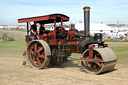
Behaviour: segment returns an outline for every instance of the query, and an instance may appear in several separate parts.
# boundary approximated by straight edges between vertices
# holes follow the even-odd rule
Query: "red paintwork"
[[[43,34],[40,38],[41,39],[46,40],[44,41],[48,42],[48,34],[44,33]]]
[[[95,45],[93,44],[88,46],[89,52],[89,58],[92,59],[93,59],[93,47],[95,47]]]
[[[49,44],[58,44],[58,40],[49,40]]]
[[[63,50],[70,53],[78,53],[79,52],[78,47],[78,41],[76,40],[72,40],[74,39],[70,40],[72,39],[68,40],[69,41],[65,40],[60,40],[59,45],[59,49],[62,50]],[[66,43],[62,43],[65,42],[66,41]]]
[[[77,46],[78,45],[78,41],[74,40],[69,40],[69,44],[74,44],[72,45]]]
[[[68,31],[68,38],[70,39],[74,39],[72,38],[79,35],[79,33],[78,32],[73,29],[72,29]]]
[[[18,19],[18,23],[30,22],[35,21],[39,21],[48,20],[49,18],[49,16],[44,16],[42,17],[38,17],[30,18]]]
[[[51,15],[39,16],[35,17],[25,18],[18,19],[18,23],[32,22],[37,21],[37,22],[41,22],[45,24],[48,23],[54,23],[55,18],[56,20],[56,22],[61,22],[61,18],[62,19],[64,23],[64,21],[69,21],[69,17],[65,15],[61,14],[49,14]]]
[[[33,65],[38,66],[42,66],[43,62],[44,64],[45,56],[45,51],[43,47],[39,45],[41,44],[40,43],[37,43],[33,44],[30,48],[30,52],[29,56],[30,54],[30,59]],[[36,56],[34,55],[37,54]]]
[[[49,32],[48,35],[50,37],[54,36],[53,35],[53,32]]]
[[[69,40],[68,46],[69,44],[69,46],[72,45],[71,52],[78,53],[79,52],[78,47],[78,41],[76,40]]]
[[[97,58],[97,55],[95,59],[93,58],[94,59],[87,58],[89,57],[86,58],[82,58],[84,57],[80,58],[81,61],[85,61],[89,67],[92,67],[93,65],[93,68],[96,68],[96,66],[94,66],[97,65],[101,68],[102,66],[101,62],[105,62],[101,59]],[[94,62],[96,64],[94,65]]]
[[[54,39],[56,39],[56,20],[54,18],[54,29],[53,33],[54,35]]]
[[[25,40],[28,45],[31,41],[29,40]]]
[[[71,37],[72,37],[74,33],[74,29],[68,31],[68,36]]]

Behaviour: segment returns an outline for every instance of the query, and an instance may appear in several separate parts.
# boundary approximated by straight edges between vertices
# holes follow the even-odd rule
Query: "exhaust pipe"
[[[86,37],[90,37],[90,7],[85,7],[83,8],[84,12],[84,36]]]

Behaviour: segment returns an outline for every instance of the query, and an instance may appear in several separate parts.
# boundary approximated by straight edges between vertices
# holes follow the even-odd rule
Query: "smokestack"
[[[83,8],[84,12],[84,35],[87,37],[91,36],[90,35],[90,7],[85,7]]]

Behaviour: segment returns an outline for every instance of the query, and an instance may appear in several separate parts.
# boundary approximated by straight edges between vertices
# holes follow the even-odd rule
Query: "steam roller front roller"
[[[103,48],[94,48],[93,51],[93,55],[91,59],[89,56],[89,50],[88,49],[84,51],[83,55],[82,56],[83,60],[81,62],[82,65],[84,70],[86,71],[84,72],[95,74],[104,73],[102,72],[110,71],[115,67],[117,60],[116,54],[111,49],[107,47]]]
[[[49,46],[45,41],[41,40],[34,40],[30,42],[27,47],[27,60],[30,66],[30,67],[40,69],[44,68],[49,65],[51,57],[51,51]]]

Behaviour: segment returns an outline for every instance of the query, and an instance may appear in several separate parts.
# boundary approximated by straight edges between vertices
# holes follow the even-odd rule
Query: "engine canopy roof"
[[[69,17],[63,14],[55,13],[57,14],[53,14],[41,16],[34,17],[24,18],[18,19],[18,23],[32,22],[43,23],[45,24],[50,23],[54,23],[54,20],[56,20],[56,22],[61,22],[61,18],[63,22],[68,21],[69,21]]]

